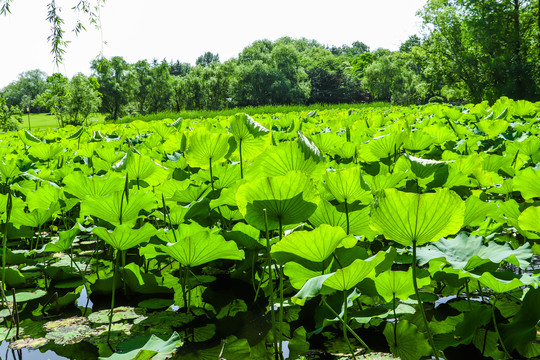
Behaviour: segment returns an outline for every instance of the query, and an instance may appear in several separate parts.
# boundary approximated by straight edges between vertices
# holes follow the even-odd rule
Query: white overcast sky
[[[350,45],[355,41],[365,42],[372,50],[380,47],[395,50],[411,35],[420,33],[421,20],[414,15],[425,4],[426,0],[275,0],[271,1],[249,0],[107,0],[100,10],[101,18],[101,32],[90,25],[86,26],[87,30],[76,37],[72,32],[77,16],[71,9],[79,0],[55,0],[65,21],[65,39],[71,41],[59,70],[65,75],[70,77],[79,72],[90,74],[90,62],[102,52],[105,57],[121,56],[131,63],[142,59],[177,60],[194,64],[197,57],[207,51],[219,54],[221,62],[236,57],[241,50],[256,40],[265,39],[275,40],[283,36],[313,39],[324,45]],[[50,34],[50,26],[46,21],[48,0],[13,0],[10,14],[0,17],[0,89],[16,79],[19,73],[34,69],[40,69],[50,74],[57,70],[53,63],[47,38]]]

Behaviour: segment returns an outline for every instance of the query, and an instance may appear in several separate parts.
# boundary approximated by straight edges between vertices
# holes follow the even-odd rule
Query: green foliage
[[[20,122],[22,124],[22,113],[18,106],[8,106],[4,98],[0,97],[0,130],[5,132],[6,131],[13,131],[18,130]]]

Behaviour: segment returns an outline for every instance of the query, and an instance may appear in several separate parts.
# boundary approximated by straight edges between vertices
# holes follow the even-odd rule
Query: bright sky
[[[218,53],[222,62],[234,57],[253,41],[263,39],[275,40],[283,36],[313,39],[324,45],[350,45],[355,41],[365,42],[372,50],[381,47],[396,51],[409,36],[420,32],[420,20],[414,14],[425,4],[426,0],[277,0],[270,1],[250,0],[107,0],[100,10],[101,18],[101,32],[90,25],[77,38],[72,31],[78,15],[71,9],[79,0],[56,0],[57,6],[62,8],[61,16],[65,19],[65,39],[71,41],[59,70],[69,78],[79,72],[90,74],[90,62],[102,52],[105,57],[120,56],[131,63],[144,59],[177,60],[194,64],[197,57],[208,51]],[[47,38],[50,34],[50,26],[46,21],[48,0],[13,0],[10,14],[0,17],[1,50],[0,59],[0,89],[16,79],[19,73],[39,68],[49,74],[56,72]]]

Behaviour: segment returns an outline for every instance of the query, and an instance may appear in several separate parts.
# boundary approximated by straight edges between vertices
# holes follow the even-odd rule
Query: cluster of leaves
[[[540,355],[538,336],[539,273],[530,270],[531,257],[539,254],[540,169],[539,104],[502,98],[493,106],[483,103],[457,108],[441,105],[404,108],[370,108],[251,116],[243,115],[188,121],[133,122],[129,124],[29,133],[6,134],[2,145],[0,212],[4,223],[3,282],[9,288],[41,290],[37,298],[67,279],[77,288],[57,299],[58,306],[72,306],[83,289],[95,299],[98,294],[112,294],[107,342],[118,343],[126,337],[113,326],[115,293],[146,295],[147,318],[125,325],[132,334],[152,332],[169,338],[167,349],[186,357],[263,358],[283,356],[287,342],[291,359],[307,351],[318,336],[341,338],[350,354],[356,346],[371,350],[363,335],[377,333],[394,355],[413,360],[428,356],[443,357],[456,348],[475,352],[479,358],[526,358]],[[256,329],[259,338],[218,333],[220,320],[229,324],[261,305],[266,324]],[[119,344],[116,350],[128,349],[142,356],[155,356],[157,339],[144,339],[140,348]],[[209,349],[191,351],[184,343],[208,342]],[[97,327],[84,324],[85,334],[103,334]],[[41,301],[37,312],[54,312],[54,307]],[[173,303],[179,311],[155,312],[151,309],[168,308]],[[112,354],[107,347],[98,345],[101,357]],[[216,346],[212,339],[227,337],[225,342]],[[59,344],[57,337],[49,334],[44,337]],[[226,289],[237,281],[240,287]]]

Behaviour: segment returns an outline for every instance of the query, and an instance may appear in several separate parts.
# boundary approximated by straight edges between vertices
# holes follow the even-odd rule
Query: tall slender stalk
[[[492,319],[495,331],[499,340],[499,342],[505,354],[505,358],[511,359],[511,357],[506,348],[502,338],[500,334],[496,320],[495,313],[495,305],[498,300],[496,296],[492,305]]]
[[[339,320],[351,334],[368,352],[372,352],[372,350],[356,333],[348,324],[344,322],[344,321],[334,309],[327,303],[325,298],[323,297],[322,301],[328,308]]]
[[[283,318],[284,294],[283,295],[284,290],[283,277],[284,277],[283,272],[283,267],[279,266],[278,274],[279,278],[279,286],[280,302],[278,322],[279,342],[279,355],[282,360],[283,356],[283,342],[282,338],[283,334],[282,326],[283,322]],[[279,240],[282,240],[283,233],[281,215],[278,219],[279,221]]]
[[[423,306],[418,289],[416,274],[417,270],[416,265],[416,240],[413,240],[413,254],[412,269],[413,283],[415,294],[417,298],[418,305],[421,313],[428,337],[429,343],[432,349],[434,355],[437,360],[439,360],[438,350],[435,346],[433,338],[431,332],[429,328],[429,324]]]
[[[109,321],[107,337],[107,342],[110,346],[110,335],[111,331],[115,300],[116,284],[117,263],[119,258],[118,257],[117,251],[116,249],[114,253],[113,268],[113,275],[112,288],[111,307],[109,317]]]
[[[240,159],[240,163],[241,179],[243,179],[243,166],[242,149],[242,139],[239,139],[239,149]]]
[[[342,328],[343,336],[349,348],[349,350],[353,359],[356,360],[356,357],[354,353],[354,350],[349,340],[347,333],[347,328],[348,327],[344,326],[348,324],[348,301],[346,291],[343,291],[344,311],[343,321]]]
[[[267,210],[263,209],[264,220],[265,224],[266,237],[267,263],[268,272],[269,276],[270,298],[270,309],[273,338],[274,356],[276,360],[279,360],[279,355],[277,341],[276,327],[275,322],[274,295],[273,281],[272,270],[272,262],[270,254],[270,241],[268,225],[267,216]]]
[[[346,225],[347,235],[351,234],[350,233],[350,224],[349,215],[347,199],[345,199],[345,204],[344,202],[345,207],[346,221]]]
[[[6,267],[7,245],[7,230],[10,219],[11,212],[12,208],[12,201],[11,190],[9,190],[8,193],[6,208],[6,220],[4,224],[3,234],[2,257],[2,288],[6,288],[7,291],[7,286],[5,285]],[[2,303],[3,305],[3,298]]]

